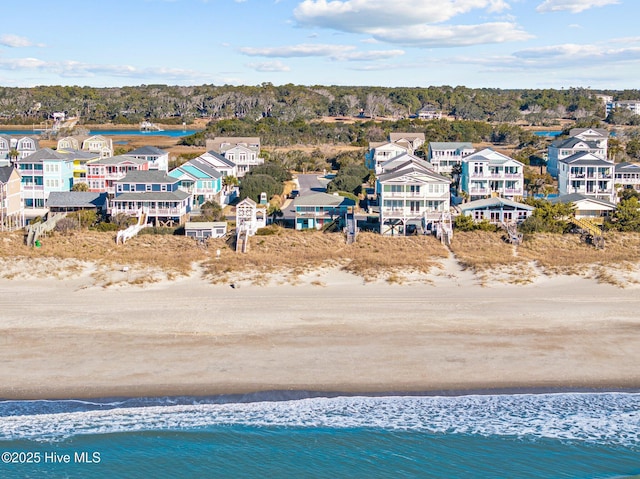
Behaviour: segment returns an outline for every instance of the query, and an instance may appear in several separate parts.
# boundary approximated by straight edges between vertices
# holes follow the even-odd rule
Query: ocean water
[[[620,478],[640,475],[640,393],[565,393],[543,394],[445,396],[313,397],[287,400],[285,395],[205,398],[163,398],[87,401],[0,401],[0,478],[337,478]]]

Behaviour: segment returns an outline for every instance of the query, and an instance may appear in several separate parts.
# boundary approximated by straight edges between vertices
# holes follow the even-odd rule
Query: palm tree
[[[15,148],[11,148],[8,153],[8,156],[11,162],[12,163],[16,162],[19,156],[20,156],[20,152]]]
[[[272,217],[271,218],[271,222],[274,223],[277,217],[282,217],[284,214],[279,205],[271,205],[268,207],[267,214]]]
[[[229,175],[231,176],[224,176],[222,180],[222,183],[225,189],[225,192],[228,193],[233,187],[238,186],[239,182],[237,177],[233,176]]]

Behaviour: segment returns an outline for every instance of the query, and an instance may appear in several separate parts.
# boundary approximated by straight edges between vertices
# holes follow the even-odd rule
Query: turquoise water
[[[619,478],[640,474],[640,393],[573,393],[532,395],[491,395],[444,397],[405,396],[375,397],[343,397],[266,401],[255,398],[169,398],[88,402],[84,401],[6,402],[0,404],[0,452],[13,454],[6,463],[0,463],[0,478],[110,478],[115,477],[138,478],[220,477],[239,478],[343,478]],[[53,463],[53,459],[70,457],[69,464]],[[24,464],[28,454],[39,463]]]
[[[554,137],[558,136],[562,134],[562,131],[537,131],[533,133],[537,136]]]

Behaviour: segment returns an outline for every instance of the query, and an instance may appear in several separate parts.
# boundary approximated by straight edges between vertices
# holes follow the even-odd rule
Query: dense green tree
[[[640,232],[640,202],[637,196],[632,196],[621,200],[618,204],[612,219],[612,226],[619,231],[632,232]]]
[[[277,194],[281,194],[283,190],[282,184],[272,177],[264,174],[253,174],[244,176],[240,182],[240,198],[241,200],[248,197],[259,202],[261,193],[265,191],[268,199]]]

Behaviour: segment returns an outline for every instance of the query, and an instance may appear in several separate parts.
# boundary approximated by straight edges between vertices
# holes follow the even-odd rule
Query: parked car
[[[290,198],[293,199],[294,199],[299,196],[300,193],[299,190],[292,190],[289,195]]]

